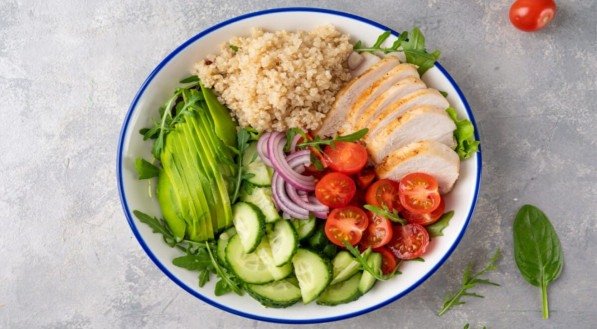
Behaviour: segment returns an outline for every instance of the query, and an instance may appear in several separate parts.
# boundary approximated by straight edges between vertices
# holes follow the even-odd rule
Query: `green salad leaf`
[[[397,210],[391,211],[389,210],[387,206],[381,207],[374,206],[374,205],[367,204],[362,207],[379,216],[384,217],[388,219],[393,222],[403,225],[407,224],[406,220],[400,217],[400,216]]]
[[[359,41],[354,45],[353,49],[358,52],[372,52],[370,53],[381,52],[385,54],[395,52],[404,52],[407,62],[412,64],[417,65],[419,74],[422,75],[428,70],[434,66],[441,54],[439,50],[436,50],[430,53],[426,51],[425,38],[419,28],[415,27],[410,31],[403,31],[393,43],[390,47],[382,47],[383,43],[391,36],[391,31],[386,31],[379,36],[374,44],[369,47],[363,46],[363,42]]]
[[[135,162],[135,168],[138,175],[138,180],[153,178],[153,177],[157,177],[159,174],[159,168],[142,158],[137,158]]]
[[[478,149],[480,142],[475,140],[474,131],[474,127],[470,121],[466,119],[458,119],[457,113],[455,109],[451,107],[445,110],[456,125],[456,129],[454,132],[454,136],[457,142],[456,151],[461,159],[466,159],[471,157]]]
[[[454,214],[454,211],[450,211],[448,212],[443,214],[438,221],[428,226],[426,226],[426,228],[428,232],[431,237],[443,236],[443,230],[449,225],[449,221],[450,221]]]
[[[547,291],[548,285],[559,277],[562,271],[563,265],[563,253],[559,238],[548,218],[541,210],[534,206],[530,205],[524,205],[517,214],[513,225],[514,255],[517,266],[524,279],[532,285],[541,288],[543,319],[549,318],[549,311]]]

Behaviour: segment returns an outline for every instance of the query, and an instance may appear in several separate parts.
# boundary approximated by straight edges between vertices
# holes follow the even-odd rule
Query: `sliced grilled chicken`
[[[352,121],[352,130],[359,130],[369,126],[369,124],[384,108],[397,101],[406,95],[418,90],[427,88],[424,82],[418,78],[418,72],[417,76],[409,77],[399,81],[394,85],[384,92],[378,97],[358,116],[354,116],[350,118]]]
[[[366,141],[369,152],[376,163],[380,162],[391,152],[414,142],[429,140],[433,140],[446,145],[451,148],[455,147],[454,143],[453,132],[456,128],[454,123],[447,114],[444,109],[429,105],[421,105],[413,108],[405,113],[396,120],[392,121],[381,130],[375,137],[371,138],[367,137]]]
[[[373,138],[386,126],[412,108],[419,105],[430,105],[445,109],[450,106],[445,97],[440,94],[437,90],[430,88],[427,89],[417,90],[399,99],[386,107],[370,122],[369,127],[368,137]]]
[[[347,120],[352,126],[354,118],[359,118],[366,109],[381,95],[398,82],[409,77],[414,77],[418,78],[419,76],[415,66],[411,64],[403,63],[396,66],[387,72],[379,79],[373,83],[370,87],[363,91],[349,111]],[[348,132],[354,128],[350,127],[347,131],[341,131],[341,133]]]
[[[349,68],[351,72],[352,77],[356,77],[360,75],[370,68],[375,64],[381,60],[381,57],[375,55],[367,52],[358,54],[360,53],[353,52],[352,56],[354,57],[353,54],[356,54],[362,58],[358,65],[350,67],[350,56],[349,59]]]
[[[389,154],[376,168],[376,172],[380,178],[387,178],[400,181],[399,180],[407,174],[417,172],[427,173],[437,179],[439,188],[441,194],[448,193],[452,188],[459,175],[460,161],[456,152],[449,147],[441,143],[434,141],[421,141],[412,143]]]
[[[399,64],[398,58],[391,56],[387,56],[372,66],[359,76],[348,83],[340,90],[336,96],[336,100],[331,109],[328,113],[317,133],[319,136],[330,136],[336,133],[345,121],[347,113],[361,93],[387,72]]]

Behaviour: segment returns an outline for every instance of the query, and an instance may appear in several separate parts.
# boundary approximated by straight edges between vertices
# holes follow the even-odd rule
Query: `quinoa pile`
[[[254,28],[250,37],[236,37],[221,46],[221,54],[209,56],[195,64],[195,72],[205,86],[215,89],[221,101],[228,106],[241,127],[251,126],[260,131],[282,131],[295,127],[310,130],[317,129],[334,102],[336,93],[351,77],[347,64],[347,59],[353,48],[348,35],[340,32],[333,25],[324,25],[313,30],[292,32],[284,31],[267,32],[261,29]]]

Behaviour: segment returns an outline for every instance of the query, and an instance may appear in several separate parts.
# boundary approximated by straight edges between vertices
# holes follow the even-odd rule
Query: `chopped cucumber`
[[[275,205],[273,200],[272,191],[270,187],[252,187],[243,190],[243,192],[240,197],[242,201],[252,204],[259,208],[265,217],[267,223],[274,222],[281,219],[279,212]]]
[[[217,242],[217,255],[219,259],[223,264],[227,265],[225,254],[225,251],[228,244],[230,238],[236,234],[236,230],[233,226],[222,233],[220,235]]]
[[[357,299],[362,295],[358,288],[360,282],[363,274],[359,272],[351,277],[349,279],[334,285],[330,285],[321,295],[317,301],[317,304],[322,305],[332,306],[345,303],[351,302]]]
[[[253,143],[248,146],[243,155],[243,159],[242,164],[245,172],[252,175],[251,177],[247,178],[247,181],[252,184],[258,186],[271,186],[271,181],[272,173],[260,158],[257,152],[257,143]]]
[[[278,308],[282,308],[290,306],[301,300],[301,292],[298,286],[298,282],[294,282],[297,280],[290,280],[295,278],[286,279],[262,285],[256,285],[252,284],[246,285],[246,289],[249,294],[263,305],[267,307]]]
[[[249,203],[239,202],[233,206],[233,221],[238,235],[246,253],[250,253],[254,251],[261,241],[265,230],[265,223],[262,212],[255,206]]]
[[[298,247],[298,236],[292,225],[287,220],[280,220],[273,224],[273,228],[267,231],[267,234],[275,266],[281,266],[290,262]]]
[[[332,262],[334,270],[334,276],[331,285],[344,281],[350,278],[356,274],[361,268],[360,264],[346,251],[341,251],[343,252],[338,253]],[[364,256],[367,257],[367,255]]]
[[[314,231],[316,227],[316,219],[314,218],[310,218],[308,219],[291,219],[290,221],[294,227],[297,232],[298,236],[299,239],[302,240],[310,236]]]
[[[359,283],[358,288],[361,293],[364,294],[372,288],[376,282],[375,278],[372,274],[367,271],[363,271],[363,274]],[[368,265],[378,273],[381,273],[382,258],[381,254],[373,252],[367,259]]]
[[[253,284],[264,284],[274,281],[274,278],[268,267],[256,253],[245,253],[241,240],[240,235],[236,234],[230,239],[226,248],[226,259],[230,268],[242,282]]]
[[[330,262],[312,251],[305,249],[299,248],[292,260],[296,277],[298,278],[303,303],[307,304],[314,300],[325,290],[332,278],[332,270]]]
[[[282,266],[276,266],[272,255],[272,251],[268,241],[268,239],[263,239],[258,247],[255,252],[266,266],[269,271],[274,279],[275,280],[280,280],[285,278],[289,276],[292,272],[292,267],[290,263]]]

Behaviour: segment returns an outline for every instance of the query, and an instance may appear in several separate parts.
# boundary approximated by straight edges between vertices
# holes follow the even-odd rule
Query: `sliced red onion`
[[[315,212],[326,213],[330,210],[328,207],[320,203],[318,204],[310,203],[309,197],[306,193],[301,196],[297,190],[291,184],[285,183],[285,189],[287,194],[292,201],[300,207],[310,212]]]
[[[290,153],[295,153],[296,151],[296,149],[299,139],[300,141],[301,135],[298,134],[294,136],[292,141],[291,142],[290,149]]]
[[[272,194],[277,205],[279,209],[286,213],[292,217],[302,219],[309,219],[309,211],[299,206],[290,199],[286,193],[284,186],[284,181],[278,172],[274,172],[272,179]]]
[[[275,170],[281,177],[285,181],[297,188],[303,190],[313,191],[315,187],[315,182],[313,177],[299,174],[288,164],[284,151],[285,139],[284,134],[277,132],[268,137],[267,148],[269,158]]]
[[[257,151],[262,161],[268,166],[272,167],[272,164],[268,156],[267,148],[267,144],[268,140],[271,136],[271,132],[268,132],[263,135],[262,135],[258,141],[257,146]]]

